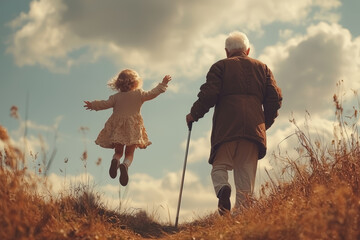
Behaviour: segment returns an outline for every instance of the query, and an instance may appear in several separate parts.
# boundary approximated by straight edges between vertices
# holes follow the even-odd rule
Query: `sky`
[[[277,82],[283,93],[283,104],[275,123],[268,133],[268,155],[258,165],[255,192],[270,178],[266,173],[275,174],[281,167],[274,154],[295,154],[298,142],[292,135],[297,128],[288,120],[294,118],[300,127],[307,122],[311,129],[325,144],[332,139],[335,122],[333,96],[336,92],[349,108],[345,113],[351,115],[352,104],[358,107],[355,93],[360,87],[360,30],[358,26],[360,5],[359,0],[242,0],[199,0],[195,1],[135,0],[130,1],[62,0],[0,0],[0,124],[8,130],[12,143],[27,152],[27,166],[37,174],[44,161],[48,162],[54,154],[48,173],[48,178],[55,192],[70,188],[80,181],[88,181],[101,196],[104,202],[112,208],[121,206],[121,211],[135,211],[144,210],[161,221],[173,223],[176,215],[188,131],[185,120],[209,69],[212,64],[225,57],[224,42],[228,34],[233,31],[240,31],[247,34],[251,45],[250,56],[266,63],[273,72]],[[173,77],[167,91],[155,99],[144,104],[141,111],[151,144],[146,150],[136,149],[134,160],[129,170],[129,183],[127,187],[121,187],[117,179],[111,179],[107,174],[114,150],[100,148],[93,142],[111,114],[111,110],[99,111],[84,111],[83,100],[107,99],[114,92],[107,87],[106,82],[126,67],[136,70],[144,80],[143,89],[149,90],[162,80],[167,73]],[[212,109],[205,117],[193,125],[180,212],[180,222],[189,221],[216,211],[217,201],[210,178],[211,165],[207,164],[210,148],[210,137]],[[19,119],[9,116],[11,106],[18,106]],[[87,154],[86,162],[81,159],[85,150]],[[342,80],[340,91],[336,85]]]

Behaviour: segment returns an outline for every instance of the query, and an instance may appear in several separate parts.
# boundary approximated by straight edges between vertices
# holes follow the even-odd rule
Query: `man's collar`
[[[241,50],[237,51],[236,51],[230,54],[229,57],[229,58],[237,56],[243,57],[247,56],[245,52],[243,51],[239,51]]]

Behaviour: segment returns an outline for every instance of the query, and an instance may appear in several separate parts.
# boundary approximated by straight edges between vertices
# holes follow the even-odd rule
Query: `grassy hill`
[[[293,177],[288,181],[270,181],[263,186],[261,196],[256,199],[249,199],[249,207],[236,216],[221,217],[215,213],[193,222],[180,225],[178,229],[160,224],[143,212],[131,214],[122,214],[106,209],[97,193],[85,185],[78,185],[71,194],[45,197],[39,193],[39,189],[46,185],[46,178],[38,178],[25,169],[20,167],[23,156],[21,151],[10,144],[6,129],[0,125],[0,138],[4,145],[5,151],[0,154],[0,239],[143,239],[149,238],[166,239],[313,239],[360,239],[360,150],[358,130],[358,115],[355,109],[351,124],[343,120],[342,108],[334,97],[338,119],[337,134],[330,146],[323,146],[318,142],[314,141],[297,126],[295,120],[292,119],[302,151],[301,158],[294,160],[285,158],[287,163],[283,169]]]

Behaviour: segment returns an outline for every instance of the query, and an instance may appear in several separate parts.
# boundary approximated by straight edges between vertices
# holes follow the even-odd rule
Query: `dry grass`
[[[148,217],[145,212],[139,212],[131,214],[123,213],[121,214],[115,211],[108,210],[101,202],[100,196],[86,185],[80,185],[73,190],[71,194],[67,194],[61,197],[51,197],[40,195],[37,190],[38,185],[45,183],[35,183],[34,179],[39,179],[27,174],[26,170],[19,171],[1,168],[0,173],[0,182],[1,186],[0,195],[0,239],[141,239],[144,237],[159,237],[166,228]]]
[[[292,160],[287,157],[276,156],[285,163],[283,170],[291,176],[291,180],[286,182],[271,181],[263,186],[263,194],[257,199],[252,199],[248,208],[238,215],[221,217],[216,214],[212,214],[191,223],[181,224],[178,229],[162,225],[152,219],[145,212],[123,213],[108,210],[101,202],[101,197],[86,185],[80,185],[73,189],[72,193],[61,197],[41,196],[37,190],[40,184],[47,184],[33,181],[33,178],[26,169],[19,170],[16,163],[22,159],[22,152],[10,145],[5,128],[0,126],[0,138],[5,144],[5,150],[0,157],[1,162],[0,173],[0,239],[140,239],[149,238],[172,239],[307,239],[360,239],[360,151],[358,129],[358,110],[354,107],[354,115],[347,118],[344,117],[341,102],[335,94],[336,117],[338,121],[332,144],[326,145],[308,135],[308,129],[301,129],[293,118],[292,122],[295,127],[301,151],[298,159]]]

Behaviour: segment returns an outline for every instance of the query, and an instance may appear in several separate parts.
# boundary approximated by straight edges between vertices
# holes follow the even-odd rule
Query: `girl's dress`
[[[151,143],[148,138],[146,130],[144,126],[143,119],[140,113],[140,110],[143,103],[156,97],[160,94],[166,91],[167,84],[163,83],[159,83],[156,87],[149,91],[145,91],[141,89],[138,89],[126,92],[119,92],[109,97],[109,100],[97,100],[91,102],[92,107],[95,111],[113,108],[113,112],[109,119],[106,122],[104,127],[99,134],[95,142],[98,145],[104,148],[114,148],[115,144],[130,145],[135,145],[140,148],[143,149],[150,145]]]

